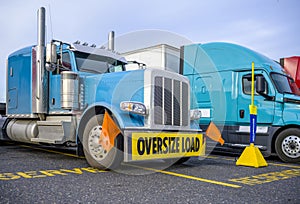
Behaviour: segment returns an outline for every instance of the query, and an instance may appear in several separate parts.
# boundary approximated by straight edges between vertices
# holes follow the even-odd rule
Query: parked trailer
[[[295,56],[291,57],[283,58],[280,59],[280,63],[282,66],[286,71],[294,80],[295,83],[293,83],[291,84],[292,88],[297,95],[300,95],[300,56]]]
[[[175,73],[154,69],[125,71],[126,59],[113,51],[113,38],[109,39],[109,49],[101,49],[76,42],[71,44],[56,40],[52,40],[49,44],[45,45],[45,8],[40,8],[38,12],[38,38],[37,45],[27,47],[10,54],[7,61],[7,86],[6,117],[1,119],[3,126],[0,136],[2,140],[10,140],[38,144],[45,144],[71,146],[76,146],[78,155],[83,151],[88,163],[92,166],[104,169],[117,167],[122,161],[126,162],[156,159],[178,159],[180,163],[192,156],[197,156],[205,154],[205,141],[202,133],[197,124],[199,114],[198,110],[190,110],[190,85],[187,78]],[[104,126],[115,127],[119,130],[116,135],[110,134],[111,128],[104,130]]]
[[[156,45],[140,49],[129,51],[121,54],[126,58],[127,61],[135,61],[139,63],[141,63],[145,65],[145,67],[150,67],[163,70],[171,71],[177,73],[179,73],[179,67],[180,49],[166,44],[158,44],[160,45]],[[126,66],[126,69],[130,70],[137,69],[137,67],[133,65],[128,65],[130,66]]]

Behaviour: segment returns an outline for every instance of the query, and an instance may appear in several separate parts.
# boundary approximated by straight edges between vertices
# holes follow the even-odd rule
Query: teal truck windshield
[[[279,93],[288,93],[293,94],[293,92],[290,83],[291,85],[291,81],[289,80],[293,80],[288,77],[284,75],[276,73],[272,73],[271,76],[272,79],[275,84],[276,87]]]

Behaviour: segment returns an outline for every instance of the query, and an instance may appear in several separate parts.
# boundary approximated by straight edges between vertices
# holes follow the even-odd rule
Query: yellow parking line
[[[205,159],[206,158],[213,159],[220,158],[217,156],[205,155],[206,156],[202,156],[200,157]]]
[[[270,165],[277,166],[285,167],[294,168],[300,168],[300,165],[286,164],[277,163],[271,162],[266,162]],[[226,157],[222,156],[222,157],[213,156],[209,156],[206,158],[217,159],[232,161],[235,161],[235,159],[230,157]]]
[[[65,153],[57,151],[45,149],[41,148],[35,147],[24,145],[17,145],[19,146],[27,148],[39,150],[47,152],[59,154],[72,157],[79,158],[86,158],[82,156],[78,156],[73,154]]]
[[[296,168],[300,168],[300,166],[294,165],[284,164],[276,163],[272,163],[268,162],[269,165],[278,166],[283,167]]]
[[[271,162],[266,162],[270,165],[283,167],[296,168],[300,168],[300,165],[286,164],[277,163]],[[206,158],[213,159],[218,159],[222,160],[235,161],[235,159],[230,157],[220,156],[222,157],[218,156],[205,156]]]
[[[223,157],[218,156],[204,155],[206,156],[201,156],[201,158],[206,159],[204,158],[213,159],[218,159],[222,160],[235,161],[235,158],[230,157],[226,156],[221,156]]]
[[[173,172],[162,170],[155,169],[147,167],[143,167],[129,164],[126,164],[126,165],[134,167],[139,168],[150,171],[152,171],[164,174],[180,177],[188,179],[195,180],[208,183],[212,183],[213,184],[225,186],[235,188],[241,188],[241,186],[233,184],[222,182],[217,181],[213,180],[206,179],[192,176],[184,175],[186,174],[181,174]]]

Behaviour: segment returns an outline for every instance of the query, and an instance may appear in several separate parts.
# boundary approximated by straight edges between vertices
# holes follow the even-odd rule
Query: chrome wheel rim
[[[291,158],[298,158],[300,155],[300,138],[298,136],[292,135],[285,138],[284,139],[282,143],[282,147],[283,153],[287,156]]]
[[[100,161],[104,159],[107,155],[108,152],[104,149],[102,145],[100,144],[99,143],[100,136],[102,132],[102,126],[95,126],[94,129],[93,127],[89,133],[88,142],[88,150],[90,154],[95,160]]]

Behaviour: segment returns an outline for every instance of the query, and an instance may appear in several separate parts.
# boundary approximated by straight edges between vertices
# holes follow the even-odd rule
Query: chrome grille
[[[155,108],[154,113],[154,123],[157,125],[165,125],[182,126],[186,126],[188,125],[189,93],[188,84],[184,82],[178,80],[160,76],[155,76],[154,99],[154,104]]]

